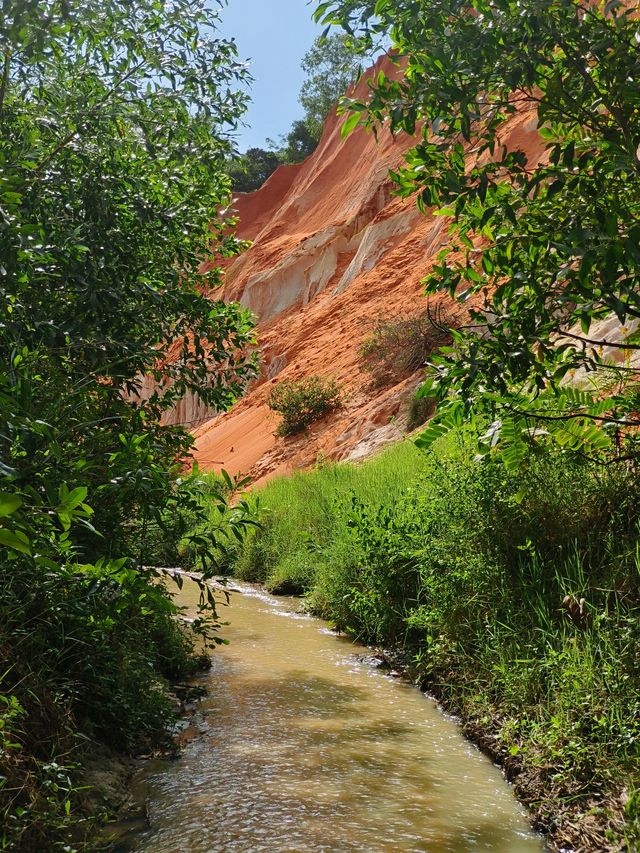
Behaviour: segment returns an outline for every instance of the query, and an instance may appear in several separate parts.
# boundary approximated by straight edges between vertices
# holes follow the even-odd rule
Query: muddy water
[[[138,782],[146,797],[149,825],[132,847],[138,853],[322,853],[391,853],[395,851],[531,853],[542,850],[541,842],[528,831],[526,819],[499,771],[462,737],[455,723],[442,715],[432,701],[413,688],[377,670],[357,657],[367,651],[331,633],[323,622],[295,613],[296,603],[246,588],[243,594],[234,594],[225,615],[232,624],[224,630],[231,643],[215,652],[213,667],[206,680],[210,693],[197,710],[190,731],[195,732],[178,761],[149,767]]]

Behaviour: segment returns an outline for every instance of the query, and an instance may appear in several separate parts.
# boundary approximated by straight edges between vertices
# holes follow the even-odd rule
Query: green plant
[[[633,789],[626,793],[625,812],[625,818],[627,823],[625,840],[630,850],[637,846],[640,841],[640,791]]]
[[[407,430],[411,431],[419,426],[423,425],[433,414],[435,410],[435,404],[431,399],[413,394],[410,399],[408,407],[407,418]]]
[[[300,90],[299,101],[304,110],[304,123],[318,141],[320,138],[324,122],[332,109],[335,111],[339,99],[345,95],[358,78],[361,71],[360,58],[357,53],[349,44],[346,37],[338,33],[320,35],[304,56],[301,63],[302,69],[307,74]]]
[[[250,192],[258,189],[281,164],[281,160],[276,152],[256,147],[247,149],[244,153],[235,156],[229,160],[226,170],[229,176],[233,190],[243,192]]]
[[[303,592],[310,608],[363,642],[397,646],[413,663],[417,677],[476,732],[508,768],[524,769],[526,784],[516,790],[546,821],[577,828],[558,840],[569,848],[580,840],[585,813],[598,809],[598,825],[587,822],[594,849],[635,836],[638,798],[631,792],[626,804],[626,827],[620,820],[619,790],[637,791],[640,754],[640,671],[637,654],[640,620],[640,543],[636,510],[640,487],[637,471],[614,465],[604,469],[568,452],[537,452],[524,471],[507,469],[500,459],[476,460],[474,436],[458,431],[436,442],[428,455],[406,441],[359,465],[333,464],[272,481],[249,500],[259,501],[261,526],[254,529],[236,556],[236,573],[276,588]],[[567,607],[566,600],[584,603],[581,617]]]
[[[343,548],[346,517],[337,508],[350,505],[352,490],[361,500],[394,502],[416,477],[416,467],[422,467],[422,456],[410,442],[405,442],[363,465],[326,463],[312,471],[274,480],[248,498],[251,509],[261,523],[252,529],[239,547],[232,564],[235,575],[246,580],[262,582],[271,586],[286,578],[302,592],[312,589],[318,581],[317,567],[323,564],[328,543],[333,543],[341,549],[337,562],[341,566],[348,563],[348,548]]]
[[[118,561],[96,565],[42,572],[33,567],[0,565],[0,661],[2,672],[0,686],[0,849],[32,851],[74,849],[97,825],[82,812],[81,768],[85,751],[98,741],[125,752],[139,752],[167,742],[167,726],[175,713],[166,693],[166,678],[185,677],[193,672],[193,639],[176,621],[177,611],[165,589]]]
[[[313,376],[290,380],[284,380],[273,387],[268,396],[267,403],[270,408],[281,415],[282,419],[276,431],[279,436],[286,436],[296,434],[324,415],[342,406],[344,397],[342,388],[335,380],[318,376]]]
[[[393,384],[425,367],[429,356],[440,347],[451,343],[451,335],[441,316],[427,310],[418,314],[392,319],[378,320],[372,332],[361,345],[359,354],[363,368],[373,374],[375,384],[379,386]]]

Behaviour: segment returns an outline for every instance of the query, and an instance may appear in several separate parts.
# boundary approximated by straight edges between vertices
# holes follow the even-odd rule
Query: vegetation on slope
[[[372,380],[375,386],[393,385],[400,380],[413,374],[427,364],[428,359],[437,349],[451,343],[451,334],[441,316],[441,312],[432,312],[427,306],[426,310],[394,317],[378,318],[372,331],[365,339],[359,350],[360,361],[364,369],[372,375]]]
[[[176,610],[154,572],[148,570],[150,527],[165,524],[178,507],[198,518],[212,501],[226,512],[223,496],[199,495],[197,483],[182,474],[192,441],[183,428],[161,426],[161,415],[189,390],[220,410],[230,405],[255,371],[246,350],[254,343],[252,320],[243,308],[210,300],[204,291],[218,282],[216,270],[203,278],[196,273],[203,257],[213,250],[230,255],[240,249],[217,213],[228,200],[228,180],[220,173],[226,147],[221,128],[236,121],[245,99],[235,91],[243,73],[232,43],[215,38],[215,13],[200,0],[117,2],[6,3],[0,26],[0,354],[0,806],[0,849],[31,851],[74,850],[86,835],[78,788],[83,755],[96,741],[129,753],[161,743],[172,712],[165,681],[193,671],[192,639],[179,627]],[[211,532],[191,539],[205,557],[218,535]],[[239,509],[230,521],[240,536],[245,522]]]
[[[552,834],[558,844],[577,850],[633,849],[639,838],[640,682],[640,534],[637,517],[640,482],[635,469],[603,468],[567,454],[544,454],[531,459],[525,472],[512,473],[500,461],[475,462],[471,437],[458,435],[426,456],[407,441],[361,465],[330,464],[269,483],[253,497],[262,524],[238,551],[233,570],[243,579],[265,582],[273,591],[305,593],[310,608],[363,642],[400,649],[422,684],[462,717],[468,732],[504,763],[520,797],[534,810],[536,826]]]
[[[276,430],[276,434],[282,437],[299,433],[312,423],[343,405],[344,395],[343,389],[335,379],[318,376],[312,376],[296,379],[284,380],[276,384],[271,390],[267,399],[267,406],[281,416],[281,420]]]

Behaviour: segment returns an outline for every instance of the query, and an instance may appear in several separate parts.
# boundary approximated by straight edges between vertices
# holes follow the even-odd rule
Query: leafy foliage
[[[312,376],[291,380],[284,380],[274,386],[270,392],[267,403],[270,408],[281,415],[282,419],[277,429],[277,435],[284,436],[296,434],[327,413],[343,405],[343,393],[341,387],[335,380],[317,376]]]
[[[282,137],[280,146],[277,150],[277,154],[280,162],[287,164],[300,163],[314,152],[319,142],[319,135],[312,131],[304,120],[296,120],[287,134]]]
[[[338,33],[332,33],[318,37],[302,59],[302,69],[307,73],[301,89],[299,99],[304,111],[304,122],[309,131],[316,139],[320,138],[324,121],[331,111],[335,109],[340,98],[346,95],[349,89],[357,80],[361,71],[358,55],[344,36]]]
[[[212,129],[215,122],[233,121],[243,103],[228,87],[242,74],[230,44],[207,36],[209,17],[197,3],[185,2],[165,11],[154,3],[135,9],[120,5],[49,7],[52,24],[45,36],[39,27],[41,8],[30,17],[17,8],[3,35],[8,55],[3,93],[2,182],[6,219],[2,232],[3,320],[0,333],[6,360],[0,379],[4,429],[1,437],[7,490],[21,501],[3,524],[5,544],[11,536],[23,540],[22,554],[35,553],[28,537],[54,515],[64,535],[63,550],[89,557],[105,547],[88,523],[114,538],[125,513],[144,505],[148,514],[164,502],[191,441],[183,430],[160,426],[159,417],[189,390],[214,407],[224,408],[233,401],[254,369],[245,351],[254,341],[251,319],[241,307],[211,301],[204,291],[217,281],[218,273],[198,274],[203,255],[214,248],[227,255],[240,248],[215,213],[227,196],[227,183],[218,171],[223,145]],[[71,542],[68,533],[72,518],[85,524],[81,542]],[[83,502],[89,493],[101,497],[92,510]],[[153,384],[149,393],[144,392],[142,378]]]
[[[242,154],[234,158],[226,168],[234,190],[242,192],[249,192],[259,188],[276,169],[281,164],[281,160],[276,152],[256,147],[252,147]]]
[[[255,147],[232,158],[226,168],[235,191],[248,192],[259,189],[272,173],[281,165],[300,163],[314,151],[320,138],[311,133],[303,120],[297,120],[293,124],[289,132],[281,137],[279,143],[267,139],[270,149]]]
[[[189,642],[176,621],[177,609],[161,588],[157,574],[147,570],[149,525],[164,526],[176,506],[205,519],[210,501],[228,509],[224,494],[204,500],[195,477],[182,475],[193,439],[182,428],[163,425],[162,416],[187,392],[216,409],[228,408],[253,374],[253,320],[243,308],[210,298],[220,271],[199,272],[206,256],[230,256],[243,248],[219,214],[228,200],[228,182],[221,171],[228,144],[223,135],[244,109],[244,96],[237,91],[245,72],[232,43],[215,36],[216,11],[200,0],[48,3],[8,3],[0,23],[0,354],[0,688],[23,732],[14,769],[25,783],[18,793],[0,784],[4,846],[25,842],[25,849],[68,849],[76,799],[52,797],[58,805],[44,808],[38,786],[61,786],[45,768],[59,757],[60,774],[72,773],[79,731],[130,751],[160,736],[170,711],[162,678],[188,670]],[[205,575],[215,572],[215,537],[199,533],[193,544],[203,554]],[[224,516],[239,536],[248,522],[239,508]],[[203,604],[213,616],[205,635],[215,629],[215,599],[203,584]],[[41,712],[44,719],[40,729],[30,724]],[[13,746],[0,760],[12,763]]]
[[[372,333],[365,340],[360,349],[360,359],[364,369],[374,374],[374,382],[379,385],[392,384],[414,373],[425,365],[430,355],[439,347],[451,342],[450,333],[440,314],[427,310],[415,315],[409,315],[391,319],[378,319]]]
[[[388,33],[403,69],[398,80],[381,74],[371,85],[368,101],[344,101],[350,127],[362,121],[375,127],[388,118],[392,132],[405,131],[422,137],[395,178],[402,196],[417,193],[420,209],[451,218],[451,240],[425,284],[429,293],[444,291],[470,307],[470,324],[454,335],[454,346],[434,360],[429,390],[441,402],[440,423],[447,423],[449,406],[463,406],[464,415],[484,409],[496,415],[494,448],[503,445],[502,424],[508,425],[503,444],[514,446],[514,429],[527,444],[545,434],[557,439],[564,433],[547,427],[557,417],[589,456],[625,456],[636,452],[630,428],[637,426],[638,397],[625,362],[611,365],[611,348],[626,356],[638,349],[634,329],[640,316],[638,248],[640,93],[634,82],[640,70],[637,21],[632,3],[571,0],[436,0],[425,7],[410,0],[332,0],[318,4],[315,18],[342,26],[368,44],[380,33]],[[509,121],[515,113],[528,114],[537,122],[541,152],[505,142]],[[563,384],[577,371],[597,379],[589,388],[590,405],[568,406]],[[622,326],[622,339],[592,334],[594,322],[613,314]],[[601,386],[613,377],[621,388],[605,412],[600,408]]]

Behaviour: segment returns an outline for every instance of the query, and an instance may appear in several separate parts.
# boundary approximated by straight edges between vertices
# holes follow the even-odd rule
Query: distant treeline
[[[293,122],[290,130],[277,141],[267,140],[267,148],[253,147],[230,158],[228,162],[228,172],[234,190],[248,192],[259,188],[279,165],[303,162],[315,149],[321,137],[324,121],[340,99],[357,78],[360,67],[360,59],[349,46],[343,35],[335,34],[329,36],[320,36],[302,59],[302,67],[307,75],[301,89],[299,99],[304,112],[303,117]]]

